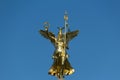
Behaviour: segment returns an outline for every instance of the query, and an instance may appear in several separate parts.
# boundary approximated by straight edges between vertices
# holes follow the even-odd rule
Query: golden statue
[[[68,60],[68,56],[69,57],[67,53],[67,49],[69,49],[68,42],[69,44],[69,41],[73,39],[79,32],[79,30],[72,31],[72,32],[70,31],[66,32],[67,27],[68,29],[67,19],[68,21],[68,16],[66,15],[64,16],[65,22],[65,27],[63,28],[59,28],[59,31],[57,37],[55,37],[55,35],[51,32],[48,30],[49,26],[49,23],[47,22],[44,24],[45,30],[41,30],[39,31],[41,35],[50,40],[53,45],[54,45],[55,49],[54,54],[53,52],[53,57],[52,57],[54,61],[53,64],[50,69],[48,73],[51,75],[58,77],[59,79],[64,77],[66,75],[70,75],[74,73],[74,70]],[[61,32],[63,31],[64,28],[66,30],[64,30],[65,32],[66,33]]]

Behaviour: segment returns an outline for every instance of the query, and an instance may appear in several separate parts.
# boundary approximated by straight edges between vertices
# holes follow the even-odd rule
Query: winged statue
[[[56,36],[51,32],[47,29],[49,28],[46,29],[45,27],[45,30],[41,30],[39,31],[41,35],[47,39],[49,39],[54,46],[55,48],[53,55],[53,57],[52,57],[54,60],[53,64],[50,69],[48,73],[51,75],[55,76],[59,78],[64,77],[66,75],[70,75],[74,73],[74,70],[70,63],[69,64],[68,57],[69,57],[67,51],[68,48],[69,50],[69,46],[68,45],[71,40],[78,35],[79,31],[79,30],[72,31],[72,32],[70,31],[65,34],[62,32],[63,28],[59,28],[58,35]]]
[[[71,30],[67,27],[69,27],[68,24],[68,16],[66,11],[64,16],[65,24],[63,28],[58,28],[59,30],[57,35],[56,35],[50,31],[49,30],[49,26],[50,26],[48,22],[45,22],[44,25],[45,29],[44,30],[40,30],[39,33],[45,38],[49,40],[50,40],[50,41],[53,45],[55,48],[52,58],[53,58],[53,63],[49,70],[48,74],[55,76],[58,78],[60,79],[58,80],[62,80],[64,76],[73,74],[74,73],[74,69],[73,68],[68,60],[69,55],[68,55],[67,51],[69,48],[69,42],[78,35],[79,31],[80,30],[70,31]],[[63,32],[64,29],[64,34]]]

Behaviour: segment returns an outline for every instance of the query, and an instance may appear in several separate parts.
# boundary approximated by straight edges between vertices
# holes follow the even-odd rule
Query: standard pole
[[[64,17],[65,23],[64,28],[65,26],[65,33],[64,31],[65,37],[64,36],[65,41],[64,39],[65,47],[66,50],[66,36],[67,28],[68,22],[67,24],[68,18],[67,11],[65,11],[65,13]]]

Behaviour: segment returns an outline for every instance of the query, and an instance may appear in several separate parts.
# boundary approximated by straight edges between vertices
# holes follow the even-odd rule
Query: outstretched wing
[[[68,48],[68,44],[70,40],[71,40],[78,35],[79,31],[80,30],[74,30],[76,31],[68,32],[66,34],[66,40],[67,46]]]
[[[46,31],[42,30],[39,31],[42,36],[48,39],[54,44],[55,42],[55,35],[51,32]]]

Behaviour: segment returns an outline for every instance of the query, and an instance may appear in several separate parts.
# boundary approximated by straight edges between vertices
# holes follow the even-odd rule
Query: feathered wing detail
[[[66,34],[66,38],[67,48],[68,46],[69,41],[70,41],[75,37],[78,35],[79,31],[80,30],[74,30],[76,31],[68,32]]]
[[[55,44],[55,35],[51,32],[46,31],[42,30],[39,31],[41,35],[47,39],[49,39],[53,44],[54,46]]]

